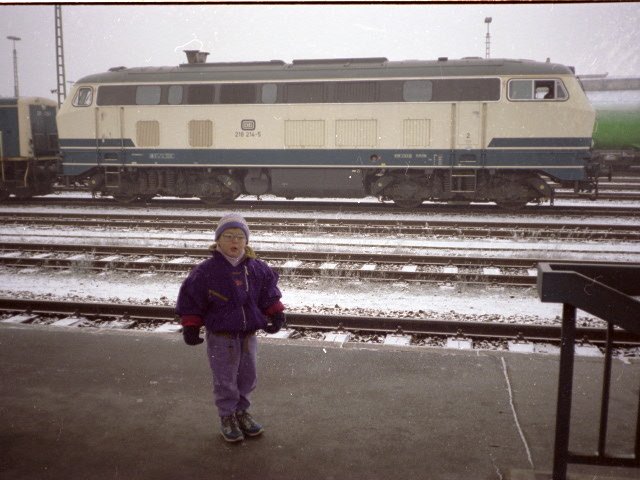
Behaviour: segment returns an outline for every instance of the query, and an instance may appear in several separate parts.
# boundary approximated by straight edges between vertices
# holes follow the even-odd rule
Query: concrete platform
[[[468,479],[546,479],[551,468],[557,382],[558,356],[386,346],[324,343],[295,340],[261,339],[259,384],[251,411],[266,427],[264,436],[235,445],[224,443],[218,432],[218,420],[212,402],[211,381],[203,347],[186,347],[178,334],[1,324],[0,329],[0,473],[1,479],[214,479],[403,479],[455,480]],[[609,453],[630,453],[637,404],[640,361],[614,361],[609,443]],[[578,358],[576,364],[572,449],[595,450],[602,359]],[[638,478],[638,470],[570,467],[571,478]]]

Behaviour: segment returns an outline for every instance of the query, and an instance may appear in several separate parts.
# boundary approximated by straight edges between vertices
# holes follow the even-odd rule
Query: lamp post
[[[17,60],[16,41],[20,41],[22,38],[15,36],[7,36],[6,39],[13,41],[13,56],[14,78],[14,94],[17,99],[19,96],[19,86],[18,75]]]
[[[492,21],[492,17],[485,17],[484,24],[485,22],[487,26],[487,30],[485,42],[485,58],[490,58],[490,25]]]

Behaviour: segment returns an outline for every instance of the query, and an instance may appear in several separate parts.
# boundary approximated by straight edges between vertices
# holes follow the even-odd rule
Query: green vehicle
[[[598,79],[582,79],[583,86],[596,112],[596,122],[593,135],[593,157],[602,165],[614,171],[623,171],[634,167],[640,169],[640,78],[600,78]]]

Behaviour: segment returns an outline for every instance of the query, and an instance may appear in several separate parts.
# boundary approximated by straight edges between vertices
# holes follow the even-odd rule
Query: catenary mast
[[[55,27],[56,59],[57,83],[57,96],[58,108],[60,108],[66,96],[66,86],[65,75],[64,60],[63,39],[62,20],[61,5],[54,5],[55,13]]]

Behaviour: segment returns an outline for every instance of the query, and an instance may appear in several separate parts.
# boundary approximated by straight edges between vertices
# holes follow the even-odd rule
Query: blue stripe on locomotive
[[[535,139],[495,139],[491,142],[504,147],[520,147],[508,150],[490,149],[461,149],[457,150],[439,149],[402,150],[380,149],[155,149],[151,150],[131,148],[133,142],[129,139],[104,141],[98,151],[94,140],[68,139],[62,141],[64,175],[79,175],[96,165],[99,156],[101,166],[122,165],[137,167],[149,166],[238,167],[284,167],[309,168],[334,167],[368,169],[395,168],[492,168],[542,171],[558,179],[569,181],[585,179],[585,160],[590,155],[584,147],[590,145],[591,138],[539,138]],[[536,146],[535,150],[519,149]],[[561,151],[556,147],[572,147]]]

